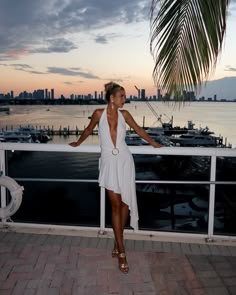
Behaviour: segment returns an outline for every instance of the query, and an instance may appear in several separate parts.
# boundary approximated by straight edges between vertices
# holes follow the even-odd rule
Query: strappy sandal
[[[114,258],[118,257],[119,251],[118,252],[116,241],[114,241],[114,246],[112,252],[112,257]]]
[[[125,263],[120,263],[120,258],[126,258],[126,254],[124,253],[119,253],[118,255],[119,267],[120,271],[125,274],[127,274],[129,271],[129,267],[127,262]]]
[[[119,252],[117,248],[114,248],[112,251],[112,256],[113,258],[118,257]]]

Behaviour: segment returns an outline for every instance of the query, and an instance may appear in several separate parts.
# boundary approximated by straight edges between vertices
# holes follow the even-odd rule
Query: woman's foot
[[[118,257],[119,252],[117,248],[116,249],[114,245],[114,249],[112,251],[112,256],[113,258]]]
[[[127,274],[129,271],[129,267],[127,262],[126,255],[125,253],[120,253],[119,252],[118,257],[119,268],[122,273]]]
[[[118,257],[119,252],[117,246],[116,241],[114,241],[114,247],[112,251],[112,256],[113,258]]]

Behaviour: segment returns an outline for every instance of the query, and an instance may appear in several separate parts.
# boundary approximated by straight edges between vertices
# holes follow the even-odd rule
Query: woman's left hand
[[[76,142],[72,142],[68,144],[73,147],[77,147],[78,145],[78,143]]]
[[[159,148],[164,147],[164,146],[156,142],[155,143],[151,145],[155,148]]]

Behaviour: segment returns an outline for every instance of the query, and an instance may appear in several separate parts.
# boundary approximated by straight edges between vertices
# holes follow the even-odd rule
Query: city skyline
[[[53,88],[49,89],[36,89],[31,92],[24,90],[19,93],[19,95],[15,95],[13,90],[7,93],[0,93],[0,103],[5,102],[11,99],[12,100],[16,99],[18,100],[25,99],[29,100],[33,99],[38,100],[52,100],[56,99],[79,100],[105,100],[104,91],[99,91],[95,90],[92,92],[85,94],[79,93],[75,94],[71,94],[67,97],[62,94],[58,97],[55,97],[55,89]],[[143,101],[148,100],[160,101],[167,100],[174,100],[174,98],[164,94],[163,95],[160,89],[157,89],[157,93],[149,96],[146,95],[146,89],[140,89],[135,85],[136,92],[137,91],[136,95],[132,94],[126,97],[129,100]],[[218,97],[217,94],[211,95],[206,97],[204,96],[197,96],[194,91],[183,91],[184,102],[185,101],[236,101],[236,97],[229,100],[221,97]]]
[[[103,85],[111,80],[121,83],[126,89],[127,96],[136,95],[135,84],[140,89],[146,89],[146,96],[156,95],[157,91],[152,76],[154,62],[149,50],[150,25],[149,12],[151,1],[147,0],[115,1],[98,1],[92,0],[82,1],[69,0],[65,1],[51,0],[49,5],[47,1],[12,0],[8,1],[4,0],[0,2],[0,69],[2,73],[0,84],[0,93],[7,93],[13,90],[16,94],[24,89],[29,92],[42,88],[55,89],[55,97],[60,97],[61,94],[68,96],[79,93],[90,93],[97,89],[100,93],[103,89]],[[229,8],[225,44],[214,74],[208,78],[214,81],[226,77],[236,78],[236,63],[234,57],[236,46],[235,34],[236,30],[236,1],[232,0]],[[231,87],[227,86],[220,90],[225,91],[220,96],[229,95]],[[213,87],[211,96],[219,92]],[[199,95],[204,95],[204,89]],[[232,81],[232,87],[236,84]]]

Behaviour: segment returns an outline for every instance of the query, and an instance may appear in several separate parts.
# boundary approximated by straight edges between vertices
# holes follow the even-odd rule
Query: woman
[[[124,273],[128,273],[129,267],[127,262],[123,240],[123,233],[130,209],[130,225],[136,230],[138,223],[138,213],[136,197],[135,180],[135,170],[133,158],[125,142],[126,130],[126,123],[141,137],[154,147],[161,147],[161,145],[154,141],[134,120],[128,111],[124,110],[119,110],[125,103],[126,96],[124,88],[118,84],[111,82],[105,85],[105,97],[108,103],[107,109],[96,109],[92,115],[90,123],[85,129],[77,142],[69,143],[74,147],[79,146],[90,134],[98,123],[98,127],[101,149],[101,156],[99,165],[100,170],[99,175],[99,186],[106,188],[108,196],[110,200],[112,209],[112,223],[115,239],[114,248],[112,252],[112,257],[118,257],[119,269]]]

